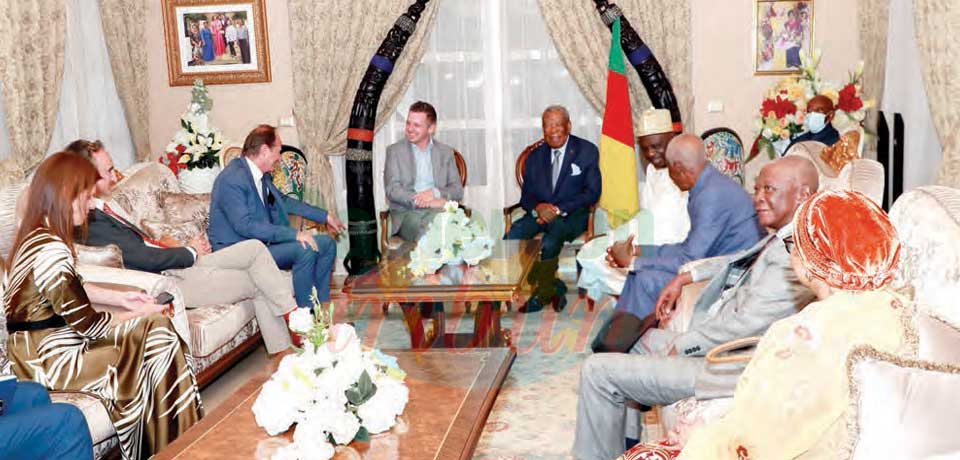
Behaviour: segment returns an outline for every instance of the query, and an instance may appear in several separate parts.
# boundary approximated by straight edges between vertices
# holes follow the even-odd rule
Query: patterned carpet
[[[561,266],[561,274],[574,294],[568,295],[568,307],[559,314],[550,309],[531,314],[504,313],[502,325],[511,329],[518,354],[490,415],[474,457],[485,460],[504,460],[567,459],[573,440],[580,366],[589,347],[589,340],[610,313],[612,305],[598,302],[594,312],[588,312],[586,302],[577,298],[573,273]],[[345,320],[354,322],[358,332],[368,344],[383,348],[409,348],[409,340],[398,308],[393,305],[387,318],[369,309],[380,309],[379,305],[349,307]],[[447,332],[471,332],[473,325],[472,315],[464,315],[463,305],[447,306]]]

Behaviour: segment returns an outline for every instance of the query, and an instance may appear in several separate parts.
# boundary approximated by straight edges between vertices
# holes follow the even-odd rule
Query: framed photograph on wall
[[[814,0],[754,0],[753,45],[755,75],[774,74],[791,74],[800,72],[800,52],[810,54],[813,41],[814,11]]]
[[[162,0],[163,17],[169,84],[173,86],[191,85],[194,79],[202,78],[207,85],[271,82],[271,72],[264,0]]]

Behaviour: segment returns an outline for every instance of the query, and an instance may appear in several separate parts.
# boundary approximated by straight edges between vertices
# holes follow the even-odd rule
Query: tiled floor
[[[532,314],[504,313],[503,326],[512,329],[518,355],[491,413],[484,433],[479,442],[474,458],[521,460],[567,458],[573,435],[580,365],[589,346],[589,339],[610,312],[610,305],[600,303],[594,312],[588,312],[584,301],[579,300],[573,288],[566,309],[558,314],[550,309]],[[379,305],[343,307],[342,320],[353,322],[359,334],[368,344],[382,348],[409,348],[409,342],[399,311],[394,307],[384,319]],[[266,367],[268,360],[265,349],[261,347],[201,392],[208,414],[256,372]],[[463,305],[448,306],[447,331],[472,331],[472,315],[464,315]],[[569,286],[573,287],[573,280],[566,276]]]

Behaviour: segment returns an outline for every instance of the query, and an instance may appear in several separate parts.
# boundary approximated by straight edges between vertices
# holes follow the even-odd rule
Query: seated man
[[[638,254],[633,254],[632,237],[611,246],[609,260],[618,267],[633,268],[628,274],[615,311],[606,325],[601,329],[593,343],[594,352],[627,352],[650,325],[656,297],[671,278],[675,276],[681,265],[693,260],[729,254],[750,247],[763,236],[748,194],[737,183],[714,168],[707,160],[704,145],[699,136],[684,133],[669,142],[666,155],[670,177],[681,191],[689,191],[687,210],[690,221],[690,230],[683,242],[656,246],[640,246]]]
[[[831,122],[835,114],[835,108],[831,99],[824,95],[817,95],[808,101],[807,106],[807,112],[804,119],[804,126],[808,131],[792,139],[785,152],[796,143],[806,141],[815,141],[820,142],[829,147],[839,141],[840,137],[839,132],[832,126]]]
[[[256,315],[268,353],[278,353],[290,347],[292,341],[283,317],[296,307],[288,279],[278,268],[264,245],[257,241],[249,240],[213,254],[204,234],[197,234],[187,247],[178,247],[175,242],[153,241],[137,226],[117,214],[106,204],[117,184],[117,175],[110,155],[99,141],[76,140],[64,149],[91,161],[101,175],[96,185],[95,208],[89,212],[87,234],[77,234],[79,243],[91,246],[117,245],[121,250],[125,268],[168,275],[173,278],[184,297],[184,304],[189,307],[199,307],[232,303],[253,298]]]
[[[6,400],[0,392],[0,454],[0,458],[9,459],[93,459],[93,451],[90,431],[82,413],[77,407],[63,403],[52,404],[45,388],[37,383],[26,381],[24,382],[12,382],[14,388]],[[11,382],[0,382],[0,385],[12,385]],[[4,344],[7,338],[5,332],[2,336]]]
[[[424,232],[447,201],[460,201],[463,197],[463,189],[452,148],[434,139],[437,116],[434,107],[427,102],[418,101],[410,106],[405,126],[405,139],[388,147],[384,172],[384,184],[389,205],[393,234],[398,235],[405,241],[416,242]],[[414,348],[420,347],[423,336],[421,317],[435,317],[437,336],[442,338],[443,322],[443,302],[428,302],[420,305],[420,312],[412,311],[413,304],[402,304],[410,329]]]
[[[285,195],[274,186],[270,173],[280,160],[281,140],[275,128],[268,125],[259,125],[250,132],[244,143],[241,157],[232,160],[216,178],[211,195],[210,214],[207,236],[215,252],[246,240],[254,239],[264,243],[279,268],[284,270],[292,268],[294,297],[300,308],[312,308],[311,291],[316,288],[318,302],[328,302],[330,297],[330,279],[336,252],[336,242],[327,234],[312,235],[310,231],[298,231],[290,227],[287,214],[291,213],[327,226],[328,230],[334,234],[341,232],[344,227],[337,217],[321,209]]]
[[[773,232],[750,248],[677,275],[661,292],[657,301],[657,313],[662,322],[669,319],[683,285],[694,281],[711,280],[696,303],[692,323],[687,332],[676,335],[662,329],[649,329],[629,354],[617,353],[593,354],[587,358],[581,371],[576,432],[572,455],[579,460],[606,460],[615,458],[624,452],[624,407],[627,400],[650,406],[670,404],[697,394],[695,387],[700,383],[716,381],[705,370],[704,356],[711,348],[735,339],[760,335],[774,322],[797,312],[814,299],[814,293],[802,285],[791,266],[789,252],[792,246],[792,221],[795,210],[818,189],[818,174],[810,160],[797,157],[784,157],[764,166],[756,182],[753,203],[760,223]]]
[[[542,126],[544,143],[532,151],[525,160],[520,203],[526,214],[514,223],[504,239],[531,239],[542,232],[540,260],[531,269],[528,279],[534,290],[529,300],[518,310],[523,313],[539,311],[546,302],[551,302],[556,311],[562,310],[566,303],[565,295],[566,287],[556,276],[559,255],[565,242],[573,241],[586,230],[591,207],[598,201],[601,191],[601,179],[598,165],[599,157],[596,145],[579,137],[570,135],[571,124],[568,112],[563,106],[555,105],[546,108],[542,115]]]
[[[669,110],[651,108],[642,113],[637,141],[641,156],[647,161],[645,180],[640,196],[641,209],[652,214],[652,234],[653,244],[668,244],[682,242],[689,230],[689,217],[686,212],[687,192],[680,191],[669,176],[665,154],[668,143],[675,137]],[[582,268],[577,286],[586,291],[591,298],[598,299],[605,295],[617,295],[622,291],[627,271],[612,266],[605,261],[606,251],[614,235],[620,238],[625,233],[634,237],[634,244],[638,244],[641,223],[645,217],[641,212],[632,219],[618,227],[609,238],[596,238],[585,244],[577,256],[577,261]]]

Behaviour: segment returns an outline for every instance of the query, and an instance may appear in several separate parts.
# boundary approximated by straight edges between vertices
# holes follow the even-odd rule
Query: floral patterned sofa
[[[918,361],[901,362],[893,360],[892,367],[904,373],[931,371],[957,374],[960,370],[960,309],[955,307],[955,301],[960,295],[960,244],[955,243],[960,240],[960,189],[938,186],[923,186],[907,192],[895,202],[889,213],[902,244],[900,261],[892,288],[915,300],[919,309],[914,323],[918,331]],[[624,456],[625,460],[673,458],[691,433],[697,426],[723,416],[728,409],[732,400],[728,398],[700,401],[690,398],[661,409],[655,424],[643,426],[651,432],[644,436],[645,445],[639,446]],[[851,450],[842,454],[859,458],[852,450],[865,449],[864,444],[877,444],[877,439],[858,439],[846,447]],[[873,365],[869,356],[854,359],[858,368]],[[863,385],[864,377],[858,373],[856,385]],[[866,432],[861,427],[854,437]],[[953,448],[960,449],[960,443],[954,443]],[[686,326],[672,325],[677,328]]]
[[[200,309],[190,309],[179,300],[175,301],[174,326],[190,347],[199,385],[203,387],[260,344],[260,335],[252,301],[247,299],[234,304],[211,306]],[[114,211],[133,222],[175,233],[180,232],[179,238],[186,238],[205,228],[209,196],[200,195],[192,197],[181,194],[177,180],[170,170],[158,163],[141,163],[129,168],[108,204]],[[172,293],[176,299],[182,298],[171,278],[146,272],[89,264],[90,258],[81,253],[78,269],[86,282],[119,284],[141,289],[153,294],[165,291]],[[106,411],[95,397],[77,392],[53,392],[52,400],[74,404],[84,412],[94,441],[96,458],[116,454],[117,438]],[[10,249],[16,225],[15,212],[16,201],[27,185],[27,181],[20,181],[0,189],[0,254],[7,255]],[[0,354],[3,350],[5,343],[0,345]]]

